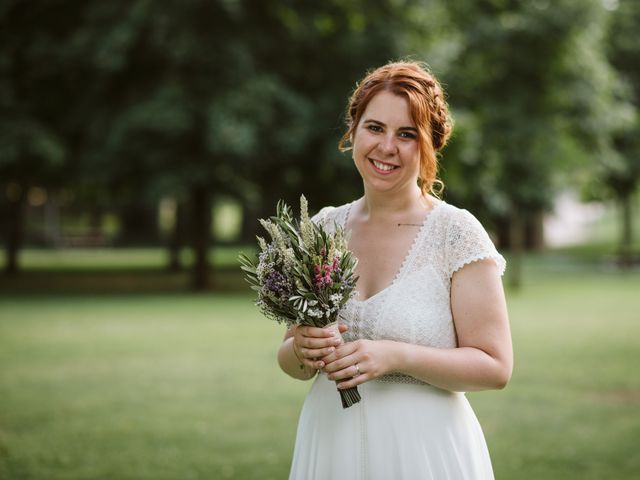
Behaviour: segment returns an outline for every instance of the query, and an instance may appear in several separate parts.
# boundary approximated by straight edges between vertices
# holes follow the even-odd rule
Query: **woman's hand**
[[[392,371],[393,347],[393,342],[361,339],[338,346],[334,352],[321,359],[325,364],[323,371],[327,373],[330,380],[336,381],[339,389],[350,388],[356,386]]]
[[[314,369],[320,369],[324,367],[326,363],[323,358],[333,353],[338,345],[343,343],[342,338],[334,336],[334,333],[327,329],[307,326],[298,326],[294,328],[293,350],[298,359],[307,367]],[[340,333],[346,332],[347,326],[339,325]]]

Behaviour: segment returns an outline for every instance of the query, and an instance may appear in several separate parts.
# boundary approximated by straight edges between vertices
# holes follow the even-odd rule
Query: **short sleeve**
[[[467,210],[459,210],[457,215],[452,218],[448,228],[446,244],[446,265],[449,278],[457,271],[464,266],[475,261],[489,258],[494,260],[498,267],[500,275],[503,275],[506,267],[506,262],[503,256],[498,252],[486,231],[479,221]]]
[[[336,208],[331,206],[328,206],[323,208],[315,215],[311,218],[312,222],[325,228],[329,228],[330,226],[329,224],[331,216],[331,212]]]

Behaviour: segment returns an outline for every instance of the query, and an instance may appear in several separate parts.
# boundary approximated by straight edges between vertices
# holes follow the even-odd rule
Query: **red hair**
[[[407,99],[412,117],[418,131],[420,158],[419,182],[423,194],[441,192],[443,185],[437,178],[438,161],[437,154],[445,145],[452,132],[453,125],[443,91],[438,81],[429,71],[424,63],[411,61],[409,62],[393,62],[369,72],[362,81],[358,83],[348,103],[346,114],[347,131],[339,142],[339,150],[344,151],[350,150],[353,136],[364,112],[372,98],[382,91],[387,91]],[[433,188],[437,185],[436,192]]]

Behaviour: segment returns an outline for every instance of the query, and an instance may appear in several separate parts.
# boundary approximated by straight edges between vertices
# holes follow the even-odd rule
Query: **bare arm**
[[[467,391],[503,388],[510,379],[513,363],[512,346],[505,297],[497,267],[493,261],[486,259],[465,266],[453,275],[451,289],[451,307],[458,340],[458,348],[444,349],[391,341],[358,340],[339,347],[335,353],[323,359],[327,364],[325,370],[330,373],[330,379],[346,380],[338,385],[346,388],[360,384],[384,374],[394,372],[407,374],[443,389],[454,391]],[[356,372],[355,363],[363,374],[350,379]]]

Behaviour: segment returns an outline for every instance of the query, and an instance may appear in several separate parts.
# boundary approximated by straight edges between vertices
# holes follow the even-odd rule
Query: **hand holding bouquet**
[[[283,202],[278,202],[276,216],[260,221],[271,238],[270,243],[258,236],[259,251],[257,263],[241,253],[239,259],[249,284],[258,294],[256,304],[264,315],[288,326],[305,325],[323,328],[332,326],[338,335],[337,323],[338,313],[354,293],[357,279],[355,272],[357,260],[349,250],[343,227],[334,224],[334,233],[327,232],[323,227],[312,222],[308,214],[307,200],[302,196],[300,200],[300,218],[297,222],[293,217],[291,208]],[[360,400],[360,395],[355,387],[340,391],[343,407],[347,408]]]

